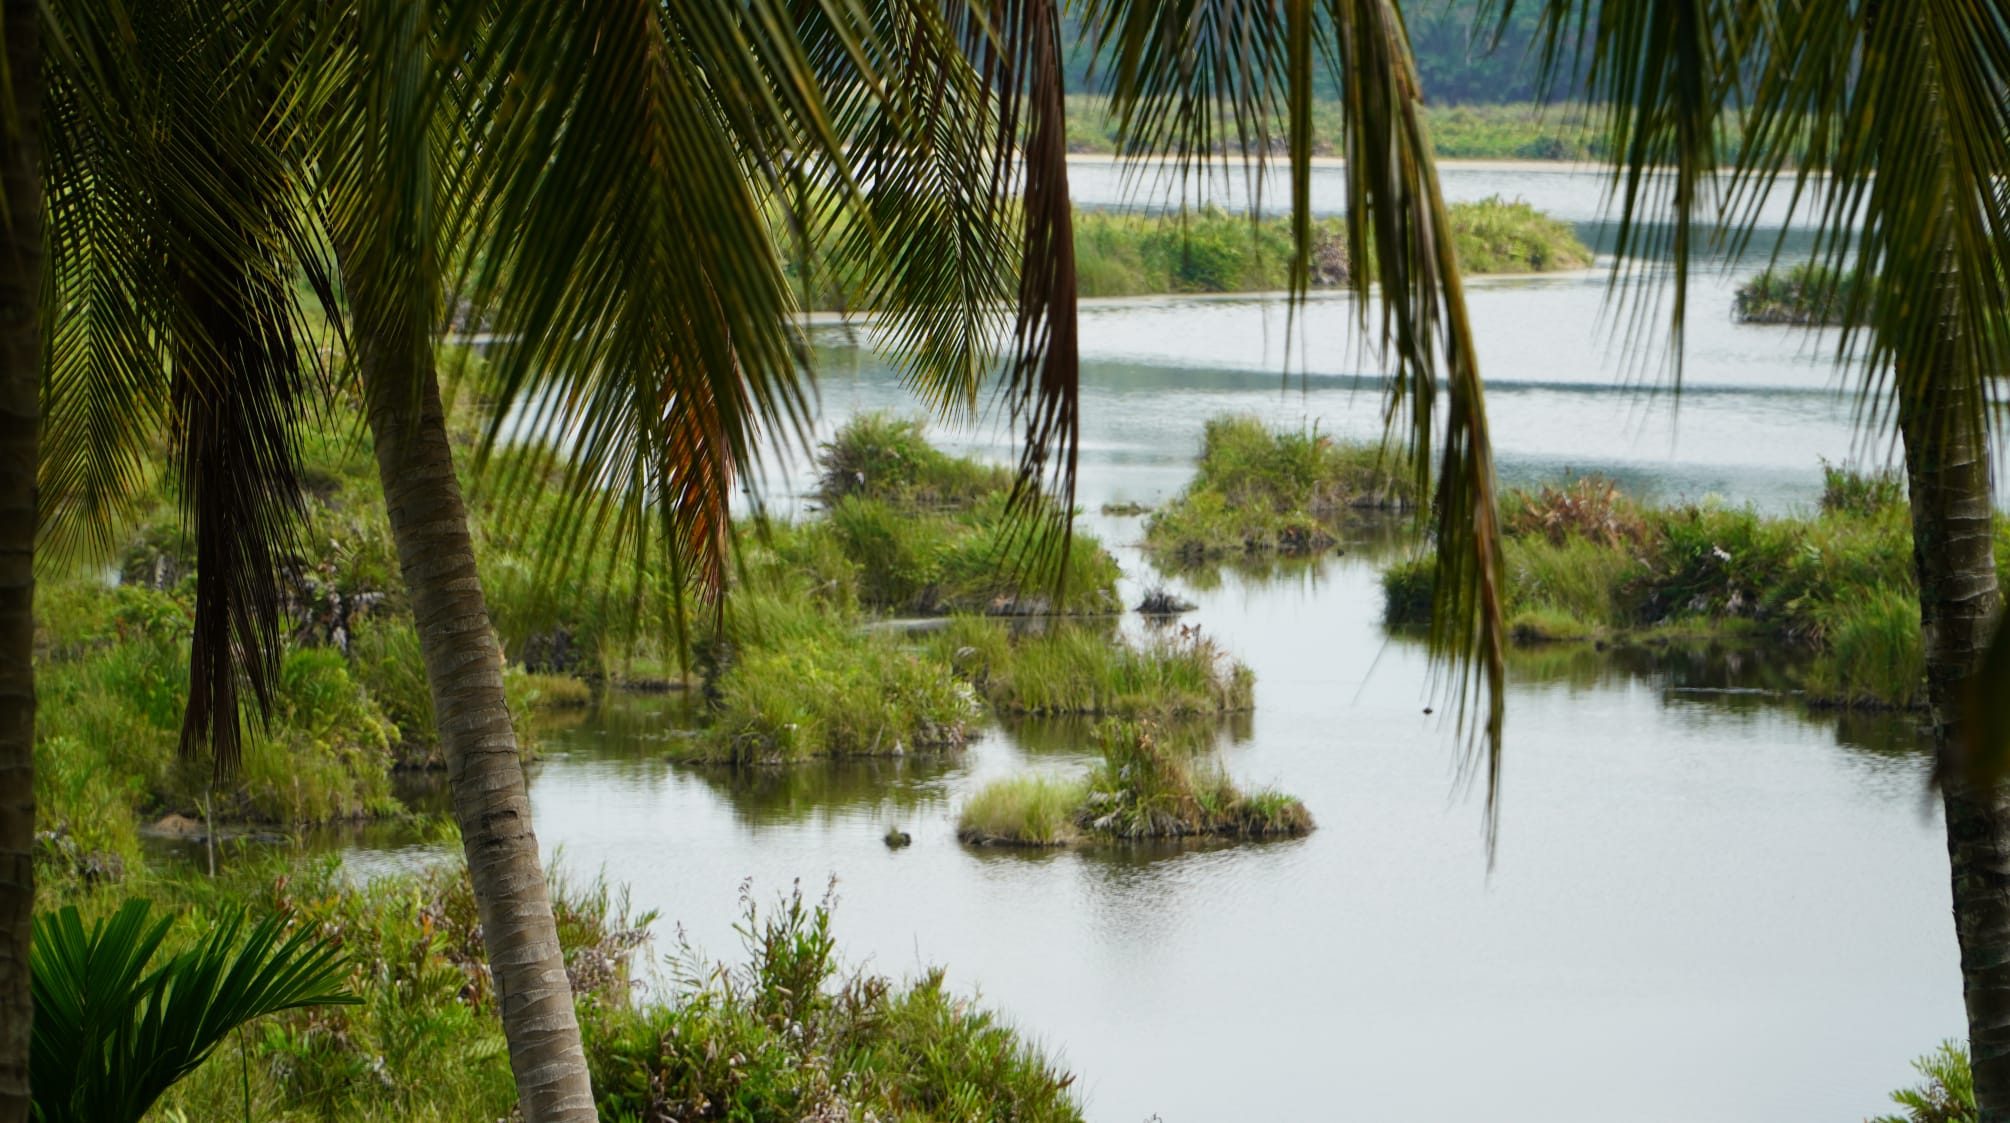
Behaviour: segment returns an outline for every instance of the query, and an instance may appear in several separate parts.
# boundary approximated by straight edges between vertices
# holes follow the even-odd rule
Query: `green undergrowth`
[[[1085,210],[1075,215],[1077,266],[1082,296],[1111,297],[1174,293],[1224,293],[1280,291],[1289,288],[1294,246],[1288,219],[1253,219],[1210,206],[1172,215]],[[1524,201],[1496,198],[1452,204],[1448,213],[1461,265],[1469,275],[1538,273],[1587,267],[1593,258],[1570,224],[1550,217]],[[1343,221],[1327,217],[1313,222],[1308,282],[1315,288],[1346,285],[1352,272]]]
[[[47,846],[78,855],[83,868],[106,870],[133,856],[142,825],[170,814],[221,825],[250,824],[288,829],[321,822],[403,814],[390,792],[390,771],[443,765],[418,639],[391,538],[370,440],[354,404],[314,419],[298,433],[306,524],[279,576],[284,616],[271,712],[262,720],[245,690],[243,766],[223,776],[178,756],[195,602],[195,560],[172,479],[160,479],[102,544],[46,564],[37,586],[37,793]],[[603,678],[610,663],[665,651],[668,643],[637,623],[633,590],[577,597],[562,606],[527,592],[535,543],[505,531],[489,506],[474,501],[469,513],[489,606],[505,648],[504,684],[522,749],[534,751],[540,710],[582,707],[593,699],[585,678]],[[478,434],[472,398],[450,410],[449,429],[461,450],[464,489],[479,491],[466,451]],[[587,563],[614,574],[617,566],[603,551]]]
[[[970,844],[1051,847],[1097,840],[1132,841],[1194,837],[1249,838],[1305,835],[1315,824],[1301,802],[1273,791],[1242,792],[1219,766],[1198,762],[1198,737],[1154,722],[1110,720],[1097,727],[1094,736],[1102,758],[1086,777],[1071,779],[1037,776],[1010,777],[988,785],[969,799],[959,817],[958,837]]]
[[[907,982],[847,969],[839,957],[830,897],[816,903],[794,892],[763,908],[744,892],[739,962],[711,964],[682,944],[662,985],[645,990],[634,966],[646,961],[652,915],[633,910],[624,891],[601,882],[553,876],[551,897],[602,1120],[639,1122],[669,1119],[1079,1120],[1069,1078],[993,1014],[950,990],[939,968]],[[137,870],[124,886],[100,888],[53,882],[40,885],[38,908],[77,904],[88,920],[108,913],[133,892],[182,914],[176,938],[195,938],[226,909],[276,910],[336,943],[347,964],[346,987],[363,1003],[285,1013],[262,1020],[169,1092],[151,1117],[167,1123],[246,1117],[273,1123],[355,1123],[396,1120],[442,1123],[513,1118],[517,1096],[474,898],[460,863],[357,883],[332,858],[300,862],[247,852],[211,880],[179,866]]]
[[[1715,502],[1652,506],[1636,503],[1608,480],[1592,477],[1503,496],[1505,611],[1513,638],[1524,643],[1593,639],[1619,641],[1671,636],[1748,637],[1785,642],[1813,654],[1803,685],[1812,705],[1913,707],[1923,701],[1923,665],[1909,517],[1901,485],[1890,475],[1829,466],[1820,510],[1810,516],[1769,516]],[[1420,623],[1429,619],[1434,559],[1427,555],[1389,567],[1383,575],[1386,619],[1393,625]],[[1996,531],[1999,574],[2010,553],[2010,528],[1999,520]]]
[[[1147,519],[1145,545],[1154,554],[1192,565],[1244,555],[1313,553],[1333,546],[1334,521],[1351,510],[1405,510],[1416,503],[1416,485],[1390,451],[1375,445],[1339,443],[1316,431],[1273,431],[1252,417],[1213,418],[1206,425],[1197,473],[1184,490]]]
[[[1013,577],[1015,537],[1029,532],[1008,519],[1004,506],[1011,476],[935,451],[916,423],[869,415],[853,421],[825,446],[817,518],[741,528],[729,597],[717,622],[703,625],[697,644],[708,704],[701,728],[669,750],[672,757],[708,763],[787,764],[828,757],[878,757],[959,749],[972,737],[985,714],[1216,714],[1250,707],[1251,674],[1198,633],[1140,643],[1121,640],[1107,622],[1081,618],[1116,611],[1115,561],[1092,537],[1075,535],[1061,599]],[[940,626],[911,617],[944,611],[956,613]]]
[[[1803,262],[1783,269],[1769,268],[1740,285],[1733,296],[1733,315],[1740,322],[1753,324],[1840,325],[1847,317],[1852,290],[1858,281],[1855,270],[1839,272],[1823,263]]]
[[[867,608],[901,615],[945,615],[962,612],[1031,615],[1117,612],[1115,561],[1092,536],[1076,533],[1063,556],[1050,520],[1011,509],[1012,472],[941,452],[928,443],[922,424],[877,413],[854,418],[820,448],[818,499],[823,515],[794,529],[778,547],[826,564],[832,551],[852,568],[858,603]]]
[[[1016,634],[1001,621],[964,617],[928,637],[927,651],[974,687],[996,713],[1018,715],[1074,715],[1142,717],[1177,717],[1246,711],[1253,706],[1254,674],[1196,628],[1169,629],[1135,644],[1105,628],[1065,626]]]

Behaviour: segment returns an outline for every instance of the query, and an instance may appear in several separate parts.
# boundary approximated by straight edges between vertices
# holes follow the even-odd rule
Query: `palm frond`
[[[1430,645],[1454,673],[1460,720],[1476,752],[1468,761],[1487,776],[1489,847],[1495,830],[1503,731],[1504,647],[1496,493],[1480,373],[1448,218],[1422,116],[1422,98],[1400,13],[1391,0],[1294,0],[1278,5],[1216,0],[1095,0],[1085,13],[1112,80],[1112,104],[1123,151],[1136,160],[1166,155],[1179,175],[1192,174],[1218,149],[1260,165],[1280,135],[1291,166],[1296,253],[1294,288],[1302,295],[1309,257],[1309,170],[1312,147],[1310,100],[1322,67],[1340,91],[1348,203],[1346,226],[1354,261],[1366,264],[1352,275],[1356,312],[1391,371],[1384,417],[1392,435],[1400,434],[1422,493],[1435,481],[1433,513],[1438,569]]]
[[[303,271],[323,302],[332,305],[332,286],[314,226],[315,208],[284,147],[299,138],[270,112],[285,96],[287,28],[268,25],[258,5],[99,2],[68,5],[51,19],[51,213],[53,324],[45,395],[49,450],[41,474],[52,485],[44,523],[53,542],[73,532],[103,545],[110,521],[152,477],[146,465],[165,436],[197,554],[197,600],[190,697],[181,740],[185,754],[211,742],[219,772],[232,767],[240,750],[239,690],[246,685],[264,707],[279,663],[280,569],[302,518],[295,439],[309,397],[315,352],[299,344],[307,326],[293,279]]]
[[[1773,0],[1520,0],[1539,6],[1541,86],[1557,87],[1573,74],[1581,76],[1575,93],[1591,106],[1612,157],[1610,189],[1619,209],[1613,275],[1614,288],[1632,299],[1632,334],[1647,333],[1664,290],[1652,281],[1663,267],[1672,269],[1668,320],[1675,385],[1679,389],[1690,270],[1700,234],[1715,235],[1725,203],[1718,170],[1729,155],[1720,125],[1727,111],[1742,108],[1743,78],[1771,16]],[[1494,9],[1504,27],[1518,0],[1488,0],[1481,13]]]
[[[306,928],[287,933],[287,919],[278,913],[248,928],[242,911],[224,914],[195,945],[157,966],[153,964],[175,921],[171,915],[150,921],[151,903],[134,897],[111,916],[87,926],[74,905],[35,919],[31,966],[35,1017],[29,1049],[35,1116],[46,1123],[136,1123],[170,1086],[196,1069],[233,1030],[267,1014],[309,1006],[356,1004],[339,986],[344,965],[335,947]]]

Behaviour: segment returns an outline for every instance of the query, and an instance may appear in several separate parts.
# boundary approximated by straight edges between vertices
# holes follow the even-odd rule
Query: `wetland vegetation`
[[[1812,514],[1772,516],[1712,499],[1662,506],[1638,503],[1605,478],[1585,477],[1503,497],[1507,612],[1513,637],[1520,643],[1584,641],[1633,642],[1703,637],[1779,641],[1811,657],[1802,685],[1813,705],[1911,707],[1924,702],[1924,677],[1909,514],[1896,476],[1830,465],[1819,509]],[[1383,574],[1386,620],[1399,626],[1428,620],[1433,562],[1428,555],[1394,565]],[[1999,569],[2010,556],[2010,528],[1999,519],[1996,531]]]
[[[1137,841],[1205,837],[1228,838],[1297,837],[1311,832],[1314,820],[1301,802],[1274,790],[1242,791],[1219,766],[1199,760],[1212,742],[1212,729],[1112,719],[1100,724],[1093,735],[1102,759],[1085,776],[1074,779],[1032,774],[996,780],[973,795],[959,813],[958,838],[969,844],[1052,848],[1093,841]]]

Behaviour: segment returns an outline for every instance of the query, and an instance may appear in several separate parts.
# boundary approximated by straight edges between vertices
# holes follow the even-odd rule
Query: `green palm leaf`
[[[226,913],[196,944],[157,966],[152,965],[175,921],[171,915],[150,921],[151,903],[135,897],[109,917],[87,926],[74,905],[36,919],[31,963],[36,1014],[31,1043],[31,1077],[36,1117],[46,1123],[136,1123],[170,1086],[199,1067],[230,1032],[265,1014],[309,1006],[356,1004],[339,986],[344,965],[333,945],[304,929],[287,934],[287,918],[274,914],[246,930],[243,912]]]

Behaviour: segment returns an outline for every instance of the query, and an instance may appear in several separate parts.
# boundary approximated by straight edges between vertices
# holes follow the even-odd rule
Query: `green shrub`
[[[1887,510],[1907,503],[1906,483],[1898,471],[1889,468],[1876,471],[1863,471],[1847,465],[1833,465],[1823,460],[1824,487],[1819,506],[1823,513],[1858,518],[1874,517]]]
[[[1973,1079],[1966,1050],[1957,1041],[1942,1042],[1934,1052],[1913,1062],[1913,1067],[1923,1079],[1920,1085],[1892,1093],[1892,1101],[1904,1109],[1904,1113],[1877,1117],[1869,1123],[1976,1123],[1979,1117],[1974,1098]]]
[[[817,499],[828,506],[850,496],[876,499],[901,507],[964,507],[1011,489],[1013,478],[1010,470],[943,453],[928,442],[922,422],[881,413],[855,415],[826,442],[819,445]]]
[[[992,1015],[948,994],[939,968],[906,986],[884,977],[840,971],[831,924],[832,898],[806,905],[799,888],[764,916],[747,896],[741,931],[747,959],[735,967],[709,965],[687,945],[675,956],[678,989],[672,1004],[593,1018],[588,1025],[589,1058],[602,1117],[612,1120],[716,1118],[778,1123],[808,1119],[946,1119],[1024,1123],[1078,1121],[1081,1113],[1069,1094],[1072,1078],[1057,1072]]]

